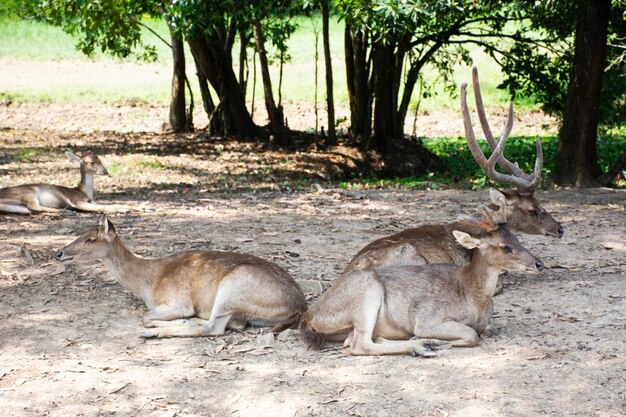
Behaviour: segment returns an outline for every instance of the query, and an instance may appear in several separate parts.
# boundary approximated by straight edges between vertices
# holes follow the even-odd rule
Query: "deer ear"
[[[111,221],[107,219],[108,232],[106,235],[107,240],[111,241],[115,238],[116,234],[116,232],[115,227]]]
[[[453,230],[453,234],[458,243],[462,246],[468,249],[472,249],[478,247],[480,244],[480,240],[474,238],[467,233],[457,230]]]
[[[111,222],[106,216],[107,215],[104,215],[100,218],[99,223],[99,227],[101,228],[101,232],[104,237],[107,241],[112,241],[115,237],[116,234],[114,225]]]
[[[70,151],[66,151],[65,154],[67,158],[71,161],[76,162],[80,164],[83,162],[83,159],[78,156],[72,152]]]
[[[104,234],[108,234],[109,230],[109,223],[110,223],[106,215],[102,215],[100,219],[98,224],[100,228],[101,228]]]

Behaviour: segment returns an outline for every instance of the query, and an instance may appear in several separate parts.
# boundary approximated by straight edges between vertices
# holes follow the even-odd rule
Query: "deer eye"
[[[537,210],[533,208],[534,209],[530,209],[528,210],[530,214],[534,216],[538,216],[538,212]]]
[[[509,254],[513,252],[513,251],[512,247],[508,246],[501,246],[501,248],[504,252]]]

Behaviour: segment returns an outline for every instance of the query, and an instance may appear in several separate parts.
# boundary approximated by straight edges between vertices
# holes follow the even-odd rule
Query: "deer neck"
[[[123,243],[119,237],[116,237],[112,243],[112,246],[106,257],[102,260],[108,268],[112,275],[127,289],[137,296],[143,299],[146,304],[151,308],[152,303],[152,288],[158,275],[156,269],[156,260],[149,260],[141,258],[133,254]]]
[[[94,185],[94,179],[92,173],[86,172],[85,168],[81,164],[81,179],[77,189],[82,192],[87,196],[89,202],[93,201]]]
[[[463,267],[463,277],[462,282],[467,288],[469,293],[478,298],[490,298],[494,295],[498,279],[501,269],[490,264],[486,256],[480,250],[475,249],[470,263]]]

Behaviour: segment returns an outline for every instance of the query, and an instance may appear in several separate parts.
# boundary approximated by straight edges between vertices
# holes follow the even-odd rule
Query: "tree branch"
[[[626,166],[626,152],[621,155],[621,156],[614,166],[605,173],[596,178],[596,181],[602,186],[608,186],[611,182]]]
[[[130,15],[130,20],[146,29],[154,35],[164,43],[171,49],[172,49],[172,45],[155,31],[151,28],[139,20],[131,16]]]

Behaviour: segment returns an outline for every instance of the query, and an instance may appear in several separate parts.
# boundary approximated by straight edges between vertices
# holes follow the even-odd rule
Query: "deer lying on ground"
[[[277,265],[250,255],[229,252],[207,251],[187,251],[156,259],[145,259],[135,256],[124,244],[118,236],[112,223],[104,215],[96,226],[56,253],[55,259],[65,262],[86,262],[101,260],[124,287],[143,300],[149,310],[143,317],[143,324],[148,330],[143,333],[142,337],[181,337],[218,336],[224,334],[227,327],[242,330],[251,322],[274,326],[272,331],[280,331],[296,325],[307,307],[303,294],[293,278]]]
[[[505,214],[508,225],[512,230],[531,234],[546,235],[561,238],[564,233],[563,227],[540,205],[533,195],[541,179],[543,157],[540,140],[537,141],[537,155],[532,175],[525,174],[516,164],[510,162],[502,155],[498,158],[487,159],[479,147],[474,133],[466,99],[466,83],[461,88],[461,104],[468,147],[479,165],[494,182],[516,186],[516,191],[502,191],[491,189],[490,196],[493,203],[501,198],[505,199]],[[457,244],[452,232],[464,228],[460,222],[446,224],[426,225],[405,230],[397,234],[379,239],[364,247],[351,261],[344,272],[384,266],[401,265],[419,265],[431,263],[456,263],[460,264],[470,262],[471,251]],[[480,121],[488,143],[494,154],[497,146],[485,115],[476,67],[473,67],[473,82],[477,109]],[[507,140],[513,125],[513,106],[511,103],[507,123],[500,140]],[[513,175],[502,174],[495,170],[496,163],[509,172]],[[491,208],[497,207],[492,203]]]
[[[108,172],[96,154],[92,152],[86,152],[81,157],[69,151],[65,153],[69,160],[80,164],[81,180],[77,187],[72,188],[48,184],[27,184],[3,188],[0,189],[0,213],[17,214],[23,214],[27,215],[40,213],[71,214],[71,210],[90,212],[120,212],[133,210],[132,208],[122,205],[103,205],[93,202],[94,186],[94,174],[103,175],[108,175]]]
[[[347,272],[311,306],[301,320],[301,330],[311,346],[318,347],[327,339],[344,342],[345,352],[354,355],[406,354],[433,356],[432,348],[438,349],[444,346],[471,347],[477,345],[479,336],[489,324],[493,309],[492,299],[500,272],[505,271],[541,271],[544,267],[543,262],[524,248],[507,228],[503,200],[499,212],[484,206],[478,208],[484,219],[463,219],[458,223],[467,225],[463,228],[472,232],[453,230],[452,233],[460,245],[474,252],[470,263],[465,265],[443,264],[432,264],[417,266],[399,266]]]

